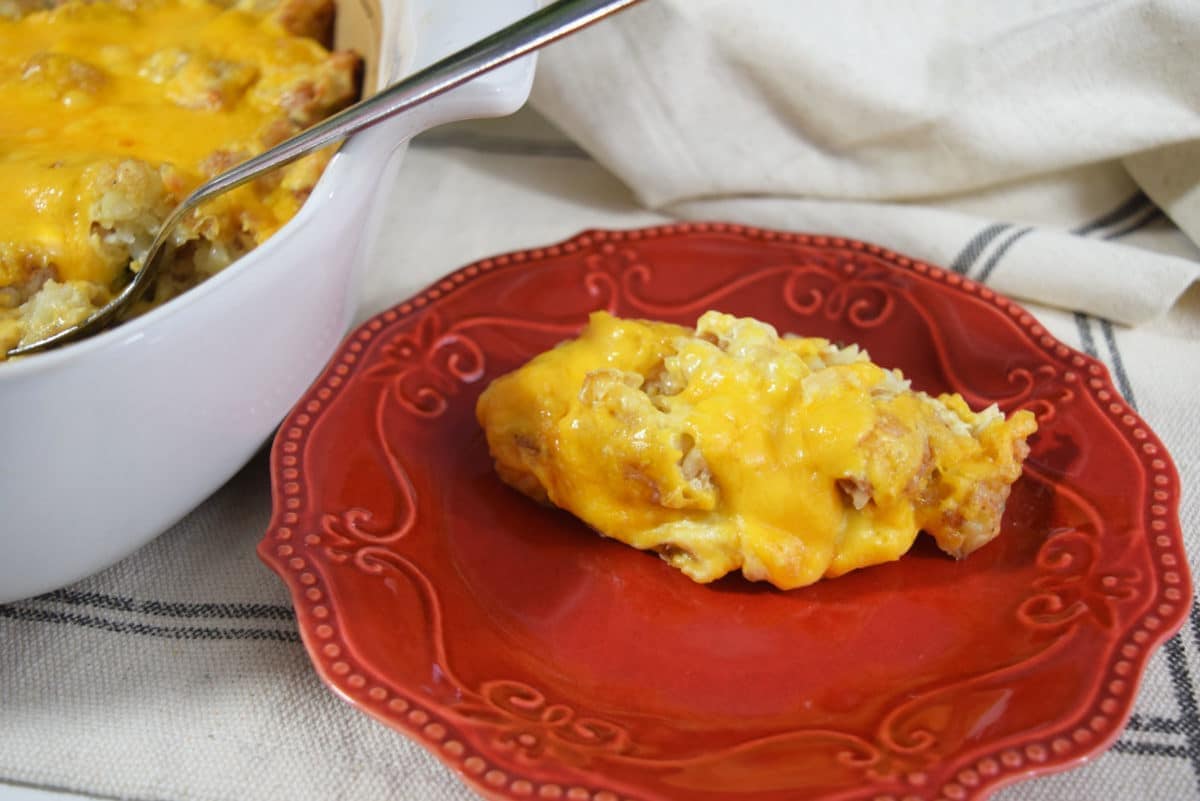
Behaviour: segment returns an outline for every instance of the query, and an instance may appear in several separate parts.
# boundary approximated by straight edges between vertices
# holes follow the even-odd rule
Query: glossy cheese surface
[[[189,192],[204,181],[296,133],[355,99],[361,60],[353,52],[330,52],[321,45],[332,33],[335,0],[15,0],[0,0],[0,291],[0,360],[12,345],[28,345],[85,319],[137,270],[163,219]],[[334,151],[332,146],[223,195],[188,214],[172,232],[174,249],[150,292],[132,312],[144,311],[190,288],[262,243],[298,211]]]
[[[322,63],[329,55],[317,42],[287,33],[270,18],[198,0],[159,0],[134,4],[74,3],[0,23],[0,171],[0,247],[11,252],[0,260],[0,285],[22,279],[20,253],[54,266],[57,279],[111,282],[120,266],[108,263],[90,244],[92,221],[87,211],[104,189],[94,179],[98,166],[131,157],[157,164],[173,164],[180,189],[197,184],[204,170],[201,163],[218,151],[257,151],[262,130],[280,115],[279,98],[301,69]],[[295,212],[294,199],[282,194],[265,197],[256,211],[265,234]]]
[[[994,408],[974,414],[957,394],[935,398],[911,390],[900,373],[875,365],[857,347],[837,348],[824,339],[780,337],[770,325],[709,311],[692,329],[595,313],[580,337],[539,355],[523,367],[494,381],[476,406],[500,477],[523,492],[568,510],[601,533],[641,549],[655,550],[695,581],[706,582],[739,569],[746,577],[789,589],[897,558],[910,548],[920,529],[930,532],[945,551],[960,557],[996,537],[1010,485],[1019,477],[1027,437],[1036,429],[1031,413],[1019,412],[1007,419]]]

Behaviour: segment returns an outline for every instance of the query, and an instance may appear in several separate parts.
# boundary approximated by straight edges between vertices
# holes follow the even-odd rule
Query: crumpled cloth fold
[[[1189,0],[1073,0],[970,4],[941,0],[847,0],[838,3],[780,0],[732,3],[715,0],[652,0],[543,53],[533,97],[535,107],[626,183],[645,206],[677,216],[725,220],[871,239],[988,282],[1011,296],[1136,325],[1162,315],[1200,275],[1197,251],[1157,234],[1176,227],[1200,242],[1200,15],[1200,6]]]

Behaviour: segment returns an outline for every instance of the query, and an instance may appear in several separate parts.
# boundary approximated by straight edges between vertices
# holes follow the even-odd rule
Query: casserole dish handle
[[[380,55],[379,75],[382,82],[389,83],[435,62],[536,10],[539,0],[383,0],[383,51]],[[447,123],[468,119],[504,116],[516,112],[529,98],[536,65],[536,55],[532,55],[495,70],[378,126],[389,141],[397,146],[426,130]]]

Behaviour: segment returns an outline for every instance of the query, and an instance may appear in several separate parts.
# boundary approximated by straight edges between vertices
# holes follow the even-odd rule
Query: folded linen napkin
[[[947,0],[728,3],[717,0],[654,0],[543,54],[533,97],[535,106],[629,185],[645,205],[681,217],[723,219],[885,241],[912,255],[955,268],[1017,297],[1137,325],[1163,313],[1200,274],[1192,249],[1160,248],[1156,237],[1132,234],[1165,229],[1164,213],[1195,242],[1200,241],[1200,76],[1194,55],[1200,48],[1200,6],[1191,0],[1022,0],[1001,4],[963,4]]]

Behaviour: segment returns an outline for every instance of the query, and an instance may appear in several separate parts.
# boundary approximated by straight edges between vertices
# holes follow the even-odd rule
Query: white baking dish
[[[300,213],[265,244],[202,285],[150,313],[90,339],[51,352],[0,365],[0,603],[55,589],[106,567],[148,542],[200,503],[245,464],[324,365],[352,321],[367,252],[408,140],[423,130],[453,120],[509,114],[526,102],[535,66],[531,57],[476,80],[408,115],[381,124],[350,139],[333,160]],[[536,0],[384,0],[345,0],[339,11],[339,41],[367,55],[369,86],[390,82],[536,9]]]

